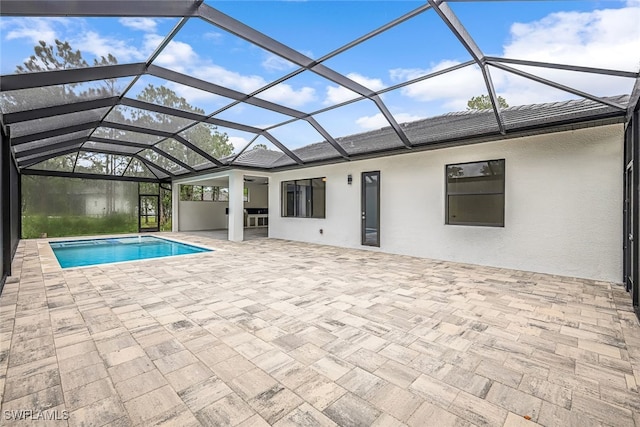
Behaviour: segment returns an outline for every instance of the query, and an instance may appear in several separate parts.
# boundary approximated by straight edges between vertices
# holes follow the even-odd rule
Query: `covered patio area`
[[[215,252],[152,260],[61,270],[45,240],[21,240],[0,300],[0,383],[3,423],[23,425],[24,410],[60,418],[54,425],[279,425],[407,425],[468,426],[601,425],[640,426],[640,329],[627,293],[617,284],[271,239],[231,242],[188,233],[159,233],[168,237],[209,247]]]

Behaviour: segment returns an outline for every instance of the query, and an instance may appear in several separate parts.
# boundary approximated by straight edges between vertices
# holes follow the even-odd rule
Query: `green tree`
[[[267,145],[263,144],[257,144],[253,146],[253,148],[254,150],[259,149],[264,149],[264,150],[268,149]]]
[[[200,123],[183,132],[181,136],[196,146],[214,157],[218,158],[230,155],[234,151],[227,135],[218,131],[216,126],[205,123]],[[136,96],[139,100],[180,110],[205,115],[204,110],[190,104],[185,98],[180,96],[174,91],[164,86],[155,86],[150,84]],[[130,121],[137,126],[150,127],[170,132],[174,132],[191,124],[190,120],[165,114],[142,110],[133,110]],[[187,164],[191,166],[197,166],[206,161],[198,154],[171,138],[158,144],[158,147]],[[154,152],[146,152],[148,159],[167,169],[171,170],[171,162]]]
[[[27,61],[22,65],[17,65],[17,73],[35,72],[49,70],[55,70],[87,67],[88,63],[83,58],[79,50],[74,51],[68,42],[62,42],[56,39],[55,46],[47,45],[45,41],[40,41],[34,48],[34,55],[31,55]]]
[[[478,110],[493,109],[492,105],[489,95],[478,95],[480,96],[475,96],[468,100],[467,105],[467,110]],[[509,106],[505,99],[498,95],[498,103],[501,108],[508,108]]]
[[[120,95],[124,87],[119,79],[109,79],[93,83],[75,83],[24,90],[16,96],[3,96],[0,100],[4,111],[21,111],[59,104]],[[53,46],[41,40],[34,48],[34,53],[21,65],[17,66],[16,73],[23,73],[89,67],[89,63],[84,59],[80,50],[74,50],[69,42],[56,40]],[[78,156],[66,155],[47,160],[44,168],[48,170],[70,171],[73,167],[87,173],[119,175],[128,167],[140,166],[138,161],[129,162],[129,156],[95,153],[89,150],[81,152]],[[108,120],[143,127],[174,132],[193,123],[186,119],[139,109],[131,109],[124,115],[120,109],[112,109]],[[229,141],[228,135],[217,130],[216,126],[200,122],[180,135],[217,159],[233,153],[233,146]],[[186,99],[167,87],[149,85],[136,97],[143,101],[204,115],[204,110],[191,105]],[[201,156],[171,138],[159,143],[159,147],[184,162],[193,166],[201,164],[205,161]],[[161,191],[162,200],[161,219],[166,228],[171,226],[171,190],[163,187]],[[124,131],[105,127],[97,129],[94,135],[114,139],[131,139],[131,135]],[[171,170],[176,167],[171,161],[150,150],[146,150],[141,154],[165,169]],[[60,194],[77,194],[79,187],[74,180],[60,178]],[[23,196],[23,211],[38,201],[37,186],[29,186],[36,193],[30,194],[29,188]],[[114,212],[116,196],[112,183],[107,182],[107,214]],[[118,64],[117,58],[111,54],[93,60],[93,66],[106,66]]]

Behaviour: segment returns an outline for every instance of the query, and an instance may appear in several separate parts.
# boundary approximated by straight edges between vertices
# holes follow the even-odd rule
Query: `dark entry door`
[[[380,171],[374,171],[372,172],[363,172],[361,183],[361,220],[362,228],[361,232],[362,236],[361,241],[362,245],[373,246],[380,247]]]
[[[138,224],[139,232],[152,231],[159,231],[159,195],[139,195],[139,207]]]

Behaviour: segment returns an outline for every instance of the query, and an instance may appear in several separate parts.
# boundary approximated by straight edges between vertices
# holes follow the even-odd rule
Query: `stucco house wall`
[[[228,219],[226,213],[228,202],[198,201],[179,201],[178,204],[179,213],[178,218],[178,231],[187,231],[228,229]],[[268,186],[260,184],[255,184],[248,182],[244,186],[249,189],[249,202],[244,203],[245,208],[268,208]],[[205,183],[196,182],[195,185],[210,185]]]
[[[403,254],[429,258],[618,282],[622,281],[623,125],[619,124],[448,148],[272,173],[269,191],[270,237]],[[480,161],[505,158],[505,227],[494,227],[445,225],[446,164]],[[326,219],[280,217],[280,185],[282,181],[326,176]],[[360,173],[377,170],[381,172],[380,248],[361,246],[361,214]],[[353,184],[346,183],[348,174],[353,175]]]

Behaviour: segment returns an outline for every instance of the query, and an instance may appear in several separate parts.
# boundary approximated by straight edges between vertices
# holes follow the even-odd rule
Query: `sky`
[[[485,55],[615,69],[637,72],[640,68],[640,0],[574,1],[525,1],[451,2],[450,6]],[[423,1],[218,1],[205,0],[207,4],[314,59],[319,59],[363,35],[421,6]],[[179,20],[172,19],[136,18],[2,18],[0,22],[0,73],[9,74],[33,53],[33,47],[40,39],[52,44],[55,39],[66,40],[91,63],[93,59],[111,53],[122,63],[144,62]],[[433,10],[429,10],[355,47],[326,60],[324,65],[375,91],[468,61],[472,58]],[[286,60],[249,43],[203,20],[191,18],[157,59],[154,64],[246,93],[250,93],[299,68]],[[398,123],[402,123],[454,111],[465,111],[468,98],[488,93],[480,70],[474,65],[382,94],[382,98]],[[310,114],[353,98],[354,93],[310,71],[303,72],[257,96]],[[143,76],[125,96],[133,98],[149,84],[166,85],[208,114],[220,111],[215,117],[265,129],[288,120],[288,116],[242,104],[225,109],[232,100],[150,76]],[[336,137],[378,129],[389,125],[376,105],[367,99],[313,116],[329,133]],[[577,97],[492,67],[490,72],[497,93],[512,106],[572,99]],[[515,67],[599,96],[631,93],[633,79],[527,67]],[[270,129],[271,133],[290,149],[325,139],[306,122],[299,121]],[[249,133],[219,128],[228,133],[237,151],[254,137]],[[276,150],[265,138],[256,141]],[[119,83],[123,89],[130,80],[122,78]]]

